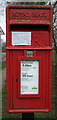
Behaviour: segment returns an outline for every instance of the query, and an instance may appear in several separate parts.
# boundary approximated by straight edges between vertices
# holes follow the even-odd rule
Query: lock
[[[27,50],[27,57],[33,57],[34,56],[33,51],[29,50],[31,51]]]

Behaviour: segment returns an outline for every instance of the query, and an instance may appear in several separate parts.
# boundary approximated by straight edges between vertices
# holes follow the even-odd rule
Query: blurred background
[[[0,115],[0,120],[2,116],[3,120],[5,118],[17,118],[21,119],[22,118],[22,114],[19,114],[15,113],[17,114],[10,113],[12,114],[7,113],[6,108],[6,6],[11,5],[9,4],[24,5],[51,5],[53,8],[53,16],[52,20],[53,24],[52,23],[53,29],[53,38],[52,42],[53,50],[53,55],[52,62],[53,68],[52,72],[53,74],[53,78],[52,82],[53,80],[52,86],[53,90],[52,94],[53,92],[52,100],[53,98],[52,103],[52,111],[49,113],[35,113],[35,119],[40,118],[56,118],[57,116],[57,111],[56,113],[57,109],[57,100],[56,102],[57,96],[56,97],[57,87],[57,0],[28,0],[28,3],[27,0],[1,0],[0,3],[0,106],[1,104],[0,108],[0,112],[1,110]]]

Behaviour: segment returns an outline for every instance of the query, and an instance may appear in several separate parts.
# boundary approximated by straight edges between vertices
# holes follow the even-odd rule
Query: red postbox
[[[52,96],[52,90],[51,86],[52,76],[52,7],[50,6],[40,6],[34,5],[36,6],[28,5],[23,6],[15,5],[11,5],[6,8],[6,22],[7,28],[6,26],[7,38],[6,47],[7,63],[6,61],[7,67],[6,73],[7,79],[7,83],[6,81],[7,87],[7,108],[8,112],[12,113],[13,112],[22,112],[20,113],[27,112],[48,112],[51,110]]]

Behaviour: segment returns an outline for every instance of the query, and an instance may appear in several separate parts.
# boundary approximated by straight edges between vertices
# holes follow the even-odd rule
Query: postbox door
[[[19,50],[21,51],[17,51],[13,52],[13,108],[20,109],[18,108],[22,109],[21,108],[25,109],[23,108],[28,109],[45,109],[46,107],[46,101],[47,103],[46,96],[46,89],[48,89],[48,85],[47,80],[48,82],[48,63],[47,65],[48,59],[48,52],[46,51],[47,52],[38,51],[33,51],[33,53],[35,52],[35,55],[32,57],[27,57],[25,53],[27,52],[24,50]],[[29,85],[33,87],[31,88],[34,90],[30,91],[30,89]],[[33,88],[35,87],[34,84],[38,84],[35,86],[38,88]],[[32,73],[32,67],[34,71]],[[28,86],[28,91],[26,91],[27,89]],[[23,77],[22,79],[22,75],[23,73]],[[47,95],[48,97],[48,93],[47,91]],[[23,88],[23,89],[21,88],[22,86]],[[33,67],[30,66],[32,65]],[[29,77],[31,76],[32,78]],[[25,74],[25,78],[24,76]],[[47,85],[45,84],[47,83]]]

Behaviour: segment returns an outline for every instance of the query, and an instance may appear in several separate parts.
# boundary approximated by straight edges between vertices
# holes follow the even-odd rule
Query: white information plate
[[[21,94],[38,94],[39,92],[39,61],[35,60],[25,60],[27,61],[23,60],[25,61],[21,61],[21,85],[20,90],[21,88]]]
[[[12,45],[31,45],[31,32],[12,32]]]

